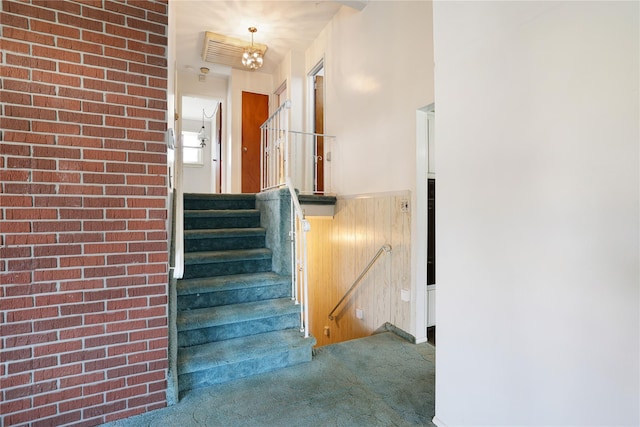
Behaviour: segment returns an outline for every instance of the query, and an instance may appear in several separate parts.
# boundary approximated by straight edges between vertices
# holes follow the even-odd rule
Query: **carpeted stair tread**
[[[193,210],[185,210],[184,213],[185,218],[189,218],[193,217],[197,218],[204,217],[251,217],[260,216],[260,211],[256,209],[197,209]]]
[[[291,280],[290,276],[285,276],[277,274],[273,272],[262,272],[260,273],[240,274],[234,275],[210,277],[191,279],[185,279],[177,281],[177,295],[182,296],[213,292],[217,292],[242,289],[285,284],[290,284]]]
[[[183,374],[201,371],[212,368],[254,359],[266,357],[270,354],[291,350],[302,347],[312,347],[316,342],[314,337],[305,338],[298,330],[292,329],[275,331],[217,342],[209,343],[180,349],[178,357],[178,373]]]
[[[300,307],[296,305],[288,297],[279,299],[259,301],[214,307],[204,308],[179,312],[177,315],[177,328],[179,332],[197,329],[216,327],[218,326],[251,321],[295,313],[300,311]]]
[[[227,228],[215,229],[185,230],[184,235],[185,239],[202,239],[223,238],[227,238],[231,237],[235,238],[253,236],[262,236],[266,234],[266,229],[259,227],[257,228]]]
[[[185,267],[189,265],[215,263],[222,263],[236,261],[241,261],[262,260],[270,258],[272,254],[270,250],[266,248],[259,248],[255,249],[230,250],[218,251],[210,251],[185,253],[184,264],[185,262]]]
[[[206,194],[184,193],[184,210],[211,209],[255,209],[255,194]]]

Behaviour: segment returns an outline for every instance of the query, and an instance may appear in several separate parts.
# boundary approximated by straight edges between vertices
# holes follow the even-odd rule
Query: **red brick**
[[[80,53],[74,52],[68,50],[62,49],[57,49],[49,47],[34,45],[32,48],[32,54],[37,57],[41,57],[50,58],[56,60],[79,63],[81,61],[81,57]]]
[[[75,76],[64,74],[50,72],[46,72],[34,70],[32,73],[32,80],[35,81],[60,85],[75,87],[80,87],[80,78]]]
[[[64,402],[59,403],[59,407],[61,412],[63,411],[67,412],[97,405],[104,403],[104,395],[94,395],[92,396],[84,397],[80,399],[75,399],[70,401]]]
[[[125,275],[126,271],[124,267],[114,266],[108,267],[85,268],[84,273],[85,277],[89,278],[90,277],[101,277],[120,276]]]
[[[95,31],[103,31],[103,23],[98,21],[83,18],[74,15],[62,13],[58,13],[58,23],[68,25],[74,27],[78,27]]]
[[[25,131],[30,131],[31,129],[29,120],[23,120],[11,118],[4,117],[0,117],[0,128]]]
[[[111,311],[104,313],[90,314],[85,315],[85,325],[96,324],[109,324],[115,322],[123,321],[127,319],[127,313],[124,311]]]
[[[86,266],[98,266],[105,265],[104,256],[80,256],[76,257],[68,257],[60,258],[59,264],[61,268],[69,267]]]
[[[110,243],[100,243],[96,244],[85,244],[85,254],[93,253],[94,254],[99,253],[103,254],[118,253],[123,253],[127,251],[127,245],[124,243],[120,244]]]
[[[107,324],[107,332],[111,333],[115,332],[130,331],[142,329],[146,329],[147,325],[145,320],[137,320],[133,321],[130,321],[114,323]],[[125,315],[126,318],[126,312]]]
[[[59,96],[69,98],[96,101],[102,102],[104,97],[102,93],[95,91],[91,91],[84,89],[79,89],[67,87],[61,87],[59,90]]]
[[[4,1],[3,4],[3,11],[9,13],[41,19],[49,21],[55,21],[55,12],[46,9],[25,4],[21,2],[13,1]]]
[[[74,233],[68,234],[59,234],[59,243],[77,243],[96,242],[100,242],[104,241],[104,235],[101,233],[87,233],[85,232],[81,234]]]
[[[135,173],[140,174],[145,173],[146,169],[145,165],[141,164],[137,164],[125,163],[119,162],[121,163],[106,163],[106,171],[110,173]],[[122,152],[121,155],[126,159],[126,153]]]
[[[3,103],[8,104],[31,105],[31,95],[20,93],[8,92],[2,91],[0,94],[0,102]]]
[[[128,406],[133,407],[145,405],[149,405],[153,403],[166,402],[166,395],[164,391],[160,392],[157,392],[140,397],[136,398],[130,398],[128,401]]]
[[[105,77],[105,70],[102,68],[94,67],[90,67],[83,65],[62,62],[58,64],[58,68],[61,73],[71,74],[78,75],[100,79]]]
[[[56,87],[52,85],[48,85],[37,83],[28,82],[16,80],[5,79],[3,82],[4,89],[16,91],[26,93],[35,93],[52,95],[56,95]]]
[[[145,55],[134,52],[130,50],[124,49],[119,49],[106,46],[104,51],[104,55],[108,57],[118,58],[127,61],[142,63],[146,62],[145,61]]]
[[[25,309],[17,311],[10,311],[6,313],[6,322],[17,322],[26,320],[30,320],[48,318],[56,317],[58,312],[57,308],[49,307],[51,308],[45,308]],[[36,329],[34,324],[34,331],[38,331],[40,329]]]
[[[18,335],[27,334],[32,331],[32,325],[29,321],[25,323],[18,323],[0,324],[0,337],[6,337],[12,335]]]
[[[128,376],[142,373],[147,372],[147,368],[146,364],[142,363],[142,364],[133,365],[129,365],[107,370],[107,378],[111,379],[115,378],[124,377]]]
[[[146,254],[136,254],[126,253],[128,254],[115,255],[111,255],[107,256],[107,264],[111,265],[120,264],[146,263]]]
[[[103,47],[98,44],[84,42],[76,39],[70,39],[59,37],[57,39],[57,47],[65,49],[76,52],[85,52],[99,55],[103,54]]]
[[[131,84],[135,84],[143,86],[147,86],[147,77],[143,75],[139,75],[123,72],[112,70],[107,70],[107,79],[111,81],[117,81],[126,83]]]
[[[3,362],[7,362],[31,358],[32,356],[32,352],[31,348],[19,348],[21,349],[14,350],[0,351],[0,359]]]
[[[116,389],[121,388],[125,385],[124,379],[116,379],[112,380],[102,381],[96,384],[89,384],[89,382],[84,383],[88,385],[83,386],[83,395],[88,396],[88,395],[101,394],[107,391]]]
[[[59,111],[58,114],[60,121],[66,122],[97,125],[102,125],[102,116],[98,115],[77,113],[64,111]]]
[[[131,26],[125,27],[114,25],[107,23],[105,26],[105,32],[111,34],[129,39],[133,39],[143,41],[147,40],[147,32],[141,31],[134,29],[139,27]]]
[[[72,99],[64,98],[57,98],[49,96],[43,96],[33,95],[33,105],[36,107],[51,108],[68,110],[79,111],[80,109],[81,102]]]
[[[35,203],[37,207],[38,206],[67,207],[82,207],[81,197],[36,197]],[[60,214],[61,212],[60,219],[74,218],[67,216],[61,214],[65,212],[70,211],[67,209],[59,209]],[[73,211],[78,212],[78,209],[72,209]],[[84,218],[84,216],[79,216],[80,218]]]
[[[56,186],[53,184],[12,184],[6,183],[4,186],[5,193],[10,194],[54,194],[56,191]]]
[[[126,223],[123,221],[86,221],[84,224],[84,231],[96,231],[117,230],[126,230]]]
[[[155,360],[166,359],[167,357],[167,353],[166,349],[162,349],[158,350],[150,351],[140,353],[132,354],[128,354],[128,363],[133,364]]]
[[[26,361],[14,362],[8,364],[8,373],[11,374],[19,373],[27,371],[41,369],[46,368],[50,368],[58,364],[56,356],[48,356],[46,357],[36,358]]]
[[[100,148],[102,145],[102,140],[98,138],[93,138],[77,136],[62,136],[62,135],[58,137],[58,145],[75,146],[79,147],[83,147]],[[85,103],[83,101],[83,106]]]
[[[53,417],[41,419],[32,423],[31,426],[34,427],[45,427],[61,425],[68,425],[73,422],[78,421],[83,417],[80,411],[76,411],[74,412],[69,412],[58,415]]]
[[[122,356],[116,357],[103,359],[99,360],[84,362],[84,368],[85,372],[87,372],[99,370],[103,370],[120,366],[126,365],[126,357]]]
[[[47,284],[45,283],[43,284],[15,285],[6,288],[5,293],[7,297],[13,296],[26,295],[35,295],[37,294],[55,292],[56,290],[56,283],[51,283]]]
[[[24,245],[43,244],[56,243],[56,234],[30,234],[28,235],[5,235],[5,243],[8,245]],[[45,276],[41,276],[39,281],[45,281]],[[16,282],[2,282],[5,283],[18,283]]]
[[[95,349],[79,351],[63,354],[60,355],[60,364],[68,364],[76,362],[89,360],[96,359],[101,359],[106,357],[106,352],[104,348],[98,348],[100,349]],[[91,339],[86,339],[85,342],[86,342]],[[90,345],[85,347],[91,347]]]
[[[124,354],[128,354],[141,352],[147,350],[147,346],[146,342],[142,341],[143,342],[130,343],[119,345],[110,346],[108,349],[108,353],[110,357]]]
[[[79,350],[82,346],[82,342],[78,340],[76,341],[72,341],[58,342],[41,346],[34,347],[34,356],[38,357],[51,354],[58,354],[73,351]]]
[[[3,403],[0,403],[0,414],[6,414],[18,412],[30,409],[32,408],[31,397],[26,399],[14,400]],[[3,383],[4,386],[4,380]]]
[[[53,368],[36,371],[34,374],[34,381],[43,381],[45,380],[59,378],[67,376],[76,375],[82,373],[82,364],[77,364],[75,365],[64,365],[60,367]]]
[[[7,26],[16,27],[27,29],[29,28],[29,20],[21,16],[15,15],[10,15],[6,13],[0,13],[0,23]]]
[[[19,40],[27,42],[36,43],[53,46],[54,42],[53,37],[47,34],[40,34],[36,32],[32,31],[25,31],[17,28],[7,27],[4,31],[2,35],[7,38]]]
[[[33,181],[38,182],[72,183],[80,183],[80,174],[72,172],[44,171],[34,171],[32,174]],[[54,203],[50,206],[60,206],[55,203],[61,202],[64,203],[69,200],[75,200],[71,203],[76,203],[77,198],[70,198],[66,197],[62,198],[50,197],[42,197],[37,199],[44,203]],[[64,204],[62,206],[78,206],[74,205]],[[47,206],[50,204],[46,204],[43,206]]]
[[[83,301],[83,294],[79,292],[74,293],[64,293],[49,295],[45,295],[36,297],[36,304],[38,307],[45,306],[57,306],[61,304],[75,303]]]
[[[41,21],[35,20],[31,20],[31,30],[37,32],[49,34],[66,37],[78,38],[80,34],[80,30],[76,28],[68,26],[60,25],[50,22]],[[62,3],[60,2],[54,2],[57,3]]]
[[[89,418],[105,414],[106,413],[111,413],[119,411],[125,409],[128,404],[124,401],[119,401],[111,403],[92,407],[87,408],[83,410],[83,418]]]
[[[58,337],[56,332],[48,332],[44,333],[35,333],[28,335],[23,335],[11,337],[5,339],[5,344],[7,348],[12,347],[18,347],[39,344],[56,341]]]
[[[83,31],[82,35],[82,39],[89,42],[116,47],[122,48],[126,47],[126,39],[121,37],[109,36],[103,33],[98,33],[90,31]]]
[[[41,159],[27,158],[13,157],[9,157],[7,163],[7,168],[26,169],[36,170],[37,169],[51,170],[56,168],[56,160]]]
[[[78,314],[93,313],[104,311],[105,307],[104,302],[94,302],[92,303],[74,304],[68,305],[64,305],[59,307],[60,313],[62,316],[66,316]],[[99,269],[85,268],[85,277],[93,277],[87,275],[87,272],[91,270],[103,270]]]
[[[32,384],[22,387],[12,389],[5,392],[5,396],[6,400],[10,400],[27,396],[31,396],[51,391],[56,390],[56,383],[57,382],[53,381],[46,382],[37,384]]]
[[[89,384],[105,380],[104,379],[104,373],[100,372],[93,372],[95,373],[86,374],[78,376],[61,378],[60,381],[60,388],[66,388],[73,387],[79,385]],[[86,395],[90,393],[85,393],[83,389],[83,394]]]
[[[74,316],[72,317],[60,317],[44,321],[38,321],[34,322],[34,332],[44,331],[51,330],[56,330],[76,327],[82,325],[82,316]],[[57,307],[50,309],[54,310],[57,314],[58,309]]]
[[[108,209],[106,212],[106,218],[111,219],[147,219],[147,211],[143,209],[128,209]]]
[[[146,383],[145,385],[141,385],[130,387],[123,388],[118,390],[111,391],[106,394],[106,402],[117,400],[126,399],[131,397],[143,395],[147,393],[147,388]]]
[[[92,326],[62,330],[59,332],[61,341],[63,339],[71,339],[90,336],[99,335],[104,333],[105,329],[103,325]]]
[[[47,404],[54,403],[61,401],[77,398],[82,396],[82,387],[76,387],[56,391],[51,393],[43,394],[34,396],[34,406],[43,406]]]
[[[34,157],[50,157],[59,159],[63,159],[67,158],[72,159],[80,159],[81,152],[79,149],[52,147],[36,146],[32,148]]]
[[[52,222],[46,221],[48,222],[33,222],[33,232],[60,232],[81,231],[81,223],[78,221],[56,221]]]
[[[26,209],[6,209],[5,214],[6,219],[11,220],[22,220],[29,219],[33,220],[50,219],[57,219],[57,211],[54,209],[42,209],[28,208]],[[35,227],[32,231],[36,231]],[[48,229],[43,231],[49,231]]]
[[[34,271],[34,280],[37,282],[43,282],[53,280],[61,280],[78,279],[82,277],[82,273],[80,269],[74,268],[73,269],[63,270]]]
[[[89,54],[84,54],[84,65],[90,65],[104,68],[105,69],[114,69],[123,71],[127,70],[127,62],[125,61],[108,57],[98,56],[93,55]]]
[[[104,287],[104,281],[101,279],[93,279],[89,280],[83,280],[73,281],[61,282],[59,286],[59,291],[61,292],[78,290],[97,289]]]
[[[106,195],[145,195],[146,191],[145,187],[137,186],[127,186],[121,185],[123,186],[110,186],[106,188]]]
[[[124,116],[124,107],[121,105],[105,104],[97,102],[92,102],[84,101],[82,104],[82,111],[87,113],[110,114],[116,116]],[[109,148],[108,146],[104,148]]]
[[[82,194],[87,195],[91,194],[96,195],[103,195],[103,187],[99,186],[75,185],[60,185],[58,188],[58,194]]]
[[[112,104],[129,106],[146,107],[146,100],[143,98],[135,97],[127,95],[123,95],[111,93],[105,94],[106,102]]]
[[[133,342],[141,340],[145,340],[163,338],[167,337],[167,332],[166,328],[158,328],[156,329],[150,329],[142,331],[131,332],[129,338],[131,342]]]

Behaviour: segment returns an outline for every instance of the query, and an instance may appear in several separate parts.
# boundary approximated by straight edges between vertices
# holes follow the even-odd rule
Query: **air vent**
[[[241,59],[244,49],[251,46],[251,42],[247,40],[243,40],[207,31],[205,35],[202,55],[202,59],[207,62],[218,64],[226,65],[243,70]],[[266,45],[254,42],[254,48],[261,50],[264,54],[267,49]]]

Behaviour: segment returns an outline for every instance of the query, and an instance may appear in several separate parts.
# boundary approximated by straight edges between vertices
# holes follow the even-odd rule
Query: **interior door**
[[[314,78],[314,108],[315,112],[314,119],[314,132],[318,134],[324,134],[324,91],[323,76],[316,75]],[[323,137],[318,137],[316,148],[314,155],[316,160],[315,165],[315,176],[316,184],[315,191],[320,193],[324,191],[324,141]]]
[[[260,139],[261,135],[260,126],[265,122],[268,117],[268,95],[246,92],[242,91],[242,183],[241,187],[243,193],[258,193],[260,190]]]

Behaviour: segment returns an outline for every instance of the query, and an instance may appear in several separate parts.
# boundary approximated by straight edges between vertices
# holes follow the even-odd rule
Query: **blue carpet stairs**
[[[300,309],[291,299],[291,277],[279,275],[272,271],[271,251],[265,247],[266,230],[260,226],[260,213],[255,207],[255,194],[184,194],[185,258],[184,277],[177,282],[178,378],[180,392],[229,381],[305,362],[311,361],[314,338],[304,338],[300,330]]]

